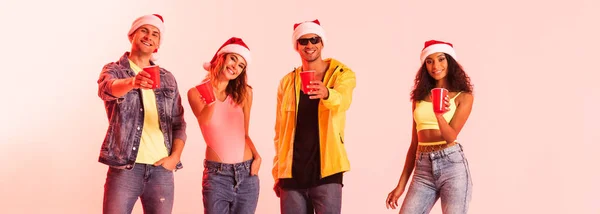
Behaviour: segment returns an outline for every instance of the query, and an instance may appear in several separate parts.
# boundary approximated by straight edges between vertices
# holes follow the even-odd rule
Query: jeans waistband
[[[418,157],[421,157],[426,156],[430,158],[432,160],[444,157],[456,152],[463,151],[462,145],[458,143],[456,143],[456,145],[446,148],[442,150],[430,152],[420,152],[418,153]]]
[[[132,164],[128,164],[123,166],[109,166],[109,167],[117,169],[125,169],[129,170],[132,169],[137,166],[142,167],[157,167],[152,164],[136,163]]]
[[[231,170],[241,168],[249,168],[251,165],[253,161],[253,159],[249,159],[251,160],[243,161],[243,162],[228,164],[230,163],[222,163],[208,160],[204,160],[204,167],[206,168],[210,168],[222,170]]]

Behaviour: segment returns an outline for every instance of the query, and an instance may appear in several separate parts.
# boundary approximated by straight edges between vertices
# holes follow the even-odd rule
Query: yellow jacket
[[[320,146],[321,178],[326,177],[333,174],[350,170],[350,166],[344,144],[344,130],[345,126],[346,112],[349,108],[352,100],[352,94],[356,84],[356,80],[355,73],[350,69],[337,60],[328,58],[324,60],[329,63],[329,68],[325,74],[323,83],[329,90],[329,96],[327,100],[321,99],[318,108]],[[275,154],[272,173],[275,180],[282,178],[292,178],[293,144],[297,114],[296,111],[300,94],[301,83],[299,74],[302,70],[301,66],[282,78],[279,85],[277,96],[277,101],[275,131],[274,143],[275,147]]]

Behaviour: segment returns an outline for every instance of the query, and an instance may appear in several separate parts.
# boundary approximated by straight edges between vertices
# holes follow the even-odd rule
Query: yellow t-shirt
[[[160,128],[158,112],[156,104],[156,98],[153,90],[142,89],[141,91],[144,114],[144,121],[140,144],[136,161],[136,163],[148,164],[152,164],[161,159],[168,156],[168,152],[164,140],[164,136]],[[129,59],[130,66],[136,74],[143,70]]]

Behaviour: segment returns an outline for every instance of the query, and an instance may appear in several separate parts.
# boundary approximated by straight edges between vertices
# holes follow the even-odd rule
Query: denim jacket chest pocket
[[[173,111],[173,107],[175,103],[176,93],[175,89],[171,87],[162,87],[158,89],[155,89],[154,94],[155,92],[157,106],[161,119],[165,119],[169,120],[164,122],[169,122],[171,118],[170,119],[171,114],[169,113]]]
[[[158,106],[162,107],[162,109],[166,114],[160,116],[170,116],[172,111],[173,111],[173,107],[176,103],[175,102],[177,94],[176,85],[174,77],[161,71],[160,87],[157,89],[155,89],[156,101]]]
[[[117,107],[120,117],[114,117],[115,121],[111,121],[112,125],[119,126],[124,126],[125,130],[133,130],[141,125],[139,118],[144,118],[139,114],[143,114],[143,106],[141,102],[141,95],[138,90],[132,90],[123,96],[117,99]],[[134,137],[130,135],[132,135],[135,131],[131,131],[126,133],[123,137]]]

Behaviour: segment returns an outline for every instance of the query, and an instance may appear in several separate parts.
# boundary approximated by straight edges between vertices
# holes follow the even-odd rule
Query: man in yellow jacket
[[[294,25],[293,40],[294,47],[302,59],[302,66],[284,76],[280,82],[277,95],[277,101],[275,131],[275,155],[272,174],[275,180],[274,190],[280,199],[281,214],[296,213],[341,213],[343,178],[343,173],[351,169],[344,145],[344,133],[346,113],[350,106],[352,99],[352,94],[356,84],[355,73],[345,65],[334,59],[322,59],[321,52],[326,42],[326,35],[318,20],[299,23]],[[314,71],[314,77],[306,91],[302,88],[301,71]]]

